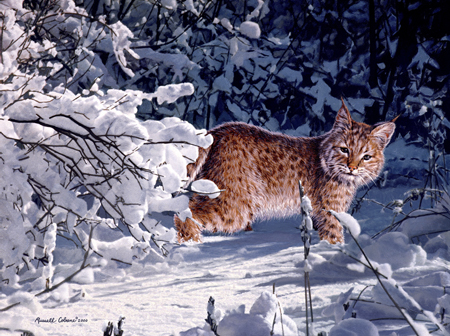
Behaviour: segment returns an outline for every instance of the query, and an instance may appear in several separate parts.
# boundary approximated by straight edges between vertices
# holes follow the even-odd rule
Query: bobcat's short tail
[[[197,160],[193,163],[188,164],[187,166],[187,170],[188,180],[186,184],[187,188],[196,178],[198,174],[201,170],[204,164],[209,153],[211,147],[206,148],[199,147],[199,154]]]

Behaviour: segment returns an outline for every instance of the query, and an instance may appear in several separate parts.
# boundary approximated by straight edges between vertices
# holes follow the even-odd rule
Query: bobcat
[[[372,126],[352,120],[347,108],[342,101],[342,106],[338,112],[332,129],[325,134],[315,137],[293,137],[268,131],[258,127],[239,122],[226,123],[209,131],[213,136],[215,142],[207,149],[200,148],[197,161],[187,166],[189,181],[204,179],[212,180],[219,188],[224,190],[216,199],[194,193],[189,204],[193,217],[183,222],[176,214],[174,220],[180,242],[189,240],[200,241],[202,227],[206,231],[232,233],[243,229],[251,231],[251,224],[255,219],[264,218],[289,216],[300,212],[300,202],[298,184],[300,179],[313,208],[312,215],[314,227],[318,231],[320,239],[326,240],[332,244],[339,242],[343,243],[343,229],[339,223],[327,210],[342,212],[347,211],[358,188],[374,180],[380,173],[384,163],[383,151],[389,142],[395,129],[395,122],[382,122]]]

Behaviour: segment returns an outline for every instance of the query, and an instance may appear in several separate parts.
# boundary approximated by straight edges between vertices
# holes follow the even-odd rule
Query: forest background
[[[170,252],[176,235],[171,222],[172,215],[189,216],[188,192],[182,188],[186,177],[185,165],[196,159],[198,146],[206,147],[213,141],[204,131],[224,122],[236,120],[297,136],[316,136],[331,128],[334,118],[343,97],[355,120],[372,124],[398,117],[393,143],[415,155],[405,159],[399,152],[395,166],[371,187],[416,188],[404,203],[386,206],[397,216],[405,216],[398,209],[411,200],[415,208],[435,207],[448,187],[447,155],[449,151],[450,71],[450,3],[446,1],[383,0],[351,1],[305,1],[163,0],[157,1],[129,0],[58,0],[26,1],[4,0],[0,2],[0,167],[1,270],[2,292],[6,297],[19,293],[47,294],[61,284],[54,280],[55,266],[65,258],[54,251],[68,243],[79,252],[74,271],[64,282],[93,265],[105,267],[113,262],[129,265],[139,261],[155,262]],[[366,189],[359,195],[350,212],[363,211]],[[208,185],[203,193],[215,192],[214,186]]]

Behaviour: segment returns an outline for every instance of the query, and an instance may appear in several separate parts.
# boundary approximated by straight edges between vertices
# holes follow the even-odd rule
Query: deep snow
[[[303,248],[298,227],[300,218],[293,218],[286,220],[273,220],[254,224],[255,231],[242,233],[231,236],[205,235],[203,243],[176,246],[163,262],[140,264],[95,272],[96,282],[89,271],[77,278],[78,283],[65,284],[45,298],[40,298],[41,305],[35,303],[34,311],[20,306],[0,315],[2,328],[7,325],[6,321],[11,315],[16,324],[19,314],[22,321],[21,325],[48,335],[100,335],[107,321],[116,322],[121,316],[125,316],[124,335],[212,335],[205,326],[208,299],[211,295],[215,300],[216,315],[219,321],[226,315],[229,321],[233,316],[242,324],[243,335],[259,335],[255,328],[245,329],[253,324],[251,308],[264,291],[269,303],[274,283],[278,301],[284,312],[285,322],[291,319],[296,323],[300,336],[305,332],[305,320],[303,274],[304,267]],[[325,242],[320,242],[314,232],[309,259],[312,269],[310,275],[313,306],[315,336],[318,332],[336,330],[330,335],[338,335],[339,327],[334,327],[341,317],[353,311],[361,318],[381,318],[374,322],[380,330],[387,329],[379,335],[391,335],[395,329],[404,328],[398,335],[411,335],[411,331],[402,321],[381,319],[390,316],[397,318],[396,311],[389,306],[376,305],[375,309],[366,302],[349,301],[351,308],[345,312],[342,305],[350,298],[355,299],[361,292],[363,299],[377,282],[375,276],[341,252],[342,246],[332,246]],[[448,272],[450,264],[441,243],[441,257],[427,258],[422,248],[398,237],[401,233],[396,232],[393,237],[381,239],[378,246],[372,245],[367,236],[360,236],[360,240],[367,248],[369,256],[379,263],[391,261],[392,267],[380,266],[380,272],[392,270],[392,278],[402,284],[416,278],[436,272]],[[423,309],[434,310],[437,299],[433,300],[432,295],[441,297],[444,293],[438,286],[439,294],[429,294],[437,287],[432,285],[436,280],[421,280],[430,304]],[[59,318],[87,320],[84,322],[58,322]],[[69,272],[59,265],[55,271],[56,275]],[[344,246],[348,253],[355,252],[354,244]],[[55,323],[36,322],[38,318],[42,320],[55,319]],[[359,323],[372,330],[370,325],[357,319],[353,323]],[[383,301],[382,295],[374,290],[374,297]],[[418,290],[420,283],[414,283],[410,286]],[[392,257],[382,255],[383,251],[392,253]],[[280,329],[275,328],[275,334],[281,335]],[[3,298],[0,303],[4,306],[7,299]],[[345,331],[356,326],[344,327]],[[284,335],[290,335],[286,327]],[[351,238],[346,234],[346,242]]]

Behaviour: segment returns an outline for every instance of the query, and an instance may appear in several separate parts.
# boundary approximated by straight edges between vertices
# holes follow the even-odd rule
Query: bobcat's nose
[[[354,165],[350,164],[349,166],[348,164],[348,167],[350,171],[350,173],[352,173],[357,170],[357,167]]]

